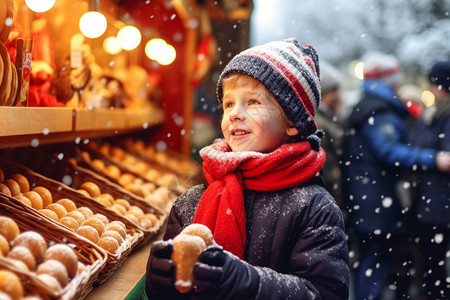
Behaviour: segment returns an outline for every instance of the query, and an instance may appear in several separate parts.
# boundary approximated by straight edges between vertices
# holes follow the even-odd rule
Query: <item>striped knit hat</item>
[[[281,106],[287,117],[299,131],[300,138],[304,140],[310,135],[317,131],[317,127],[314,120],[314,115],[318,108],[321,95],[320,91],[318,55],[313,47],[309,45],[302,46],[293,38],[285,40],[272,42],[250,48],[235,56],[227,65],[222,72],[219,78],[216,91],[219,102],[222,103],[223,93],[223,80],[231,74],[238,73],[249,75],[259,81],[270,91]]]

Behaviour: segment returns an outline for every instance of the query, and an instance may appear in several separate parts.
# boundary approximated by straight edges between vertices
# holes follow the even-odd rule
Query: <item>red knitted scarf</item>
[[[209,146],[202,149],[199,153],[203,159],[203,170],[209,185],[199,202],[194,218],[194,223],[200,223],[209,227],[213,233],[214,240],[226,250],[243,259],[246,239],[246,216],[244,207],[243,192],[244,188],[261,191],[273,191],[296,186],[306,182],[314,177],[322,169],[325,159],[325,152],[321,147],[319,152],[312,150],[309,142],[285,144],[271,153],[247,152],[232,152],[224,140],[220,140]]]

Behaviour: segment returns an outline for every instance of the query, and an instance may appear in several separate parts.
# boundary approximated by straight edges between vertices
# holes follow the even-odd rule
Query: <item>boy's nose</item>
[[[245,119],[245,108],[241,105],[235,105],[230,113],[229,118],[230,116],[230,120],[234,120],[237,119],[241,120]]]

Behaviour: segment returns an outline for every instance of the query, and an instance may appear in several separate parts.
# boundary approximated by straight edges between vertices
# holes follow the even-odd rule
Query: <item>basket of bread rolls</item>
[[[62,226],[56,226],[47,218],[35,213],[33,209],[20,202],[16,202],[10,197],[0,193],[0,295],[5,294],[11,297],[1,299],[26,299],[26,297],[34,297],[38,299],[83,299],[92,289],[106,263],[107,253],[99,247],[82,239],[75,233]]]
[[[97,283],[105,282],[128,256],[131,252],[144,238],[143,232],[137,227],[135,223],[90,197],[68,186],[50,178],[41,175],[18,163],[7,160],[0,160],[0,167],[4,176],[4,181],[0,185],[0,191],[11,196],[13,202],[20,203],[31,208],[36,213],[51,220],[55,226],[64,227],[84,240],[103,249],[108,254],[106,264],[98,276]]]
[[[145,174],[141,174],[127,166],[127,164],[115,160],[110,157],[91,149],[83,148],[76,148],[77,154],[75,157],[78,165],[91,170],[97,173],[135,195],[143,199],[150,204],[168,213],[169,213],[172,205],[180,193],[168,187],[169,184],[161,185],[161,173],[155,169],[153,169]],[[172,182],[178,182],[178,178],[170,176]],[[137,162],[134,168],[138,168],[139,163]],[[133,164],[129,160],[128,164]]]
[[[121,147],[121,146],[105,141],[99,144],[95,141],[91,141],[86,145],[79,146],[78,148],[92,155],[91,160],[98,158],[105,159],[118,165],[125,171],[138,175],[147,181],[151,182],[159,186],[164,187],[179,195],[193,186],[186,176],[180,175],[166,167],[153,161],[146,161]]]

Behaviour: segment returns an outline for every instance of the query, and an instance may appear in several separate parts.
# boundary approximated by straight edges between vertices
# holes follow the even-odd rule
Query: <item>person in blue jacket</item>
[[[427,168],[427,166],[420,166],[415,174],[417,179],[415,217],[415,230],[423,264],[422,277],[426,293],[429,299],[450,299],[450,284],[447,280],[448,276],[446,271],[447,263],[446,255],[450,238],[450,174],[434,168]],[[435,96],[435,104],[426,110],[412,137],[412,144],[416,146],[436,149],[442,151],[450,151],[450,61],[437,61],[428,73],[429,89]]]
[[[224,139],[219,139],[200,151],[203,162],[203,170],[207,183],[193,187],[178,198],[172,207],[163,241],[154,242],[148,260],[146,278],[146,294],[149,299],[243,299],[248,300],[283,299],[316,299],[339,300],[348,299],[349,280],[348,253],[342,214],[334,199],[325,188],[322,173],[326,153],[320,145],[321,134],[313,120],[320,101],[320,91],[318,55],[312,46],[299,44],[295,38],[268,43],[247,49],[233,58],[221,73],[217,86],[217,97],[224,111],[221,124]],[[201,253],[193,270],[194,279],[190,292],[182,293],[175,288],[174,263],[171,257],[174,248],[172,239],[191,223],[205,224],[212,232],[216,244],[207,248]]]
[[[408,115],[408,111],[395,91],[403,81],[403,73],[396,57],[381,52],[369,52],[363,57],[364,67],[364,77],[361,100],[356,104],[346,122],[345,134],[343,140],[343,149],[342,164],[344,196],[349,216],[348,226],[355,242],[359,259],[354,275],[355,279],[355,300],[381,299],[383,289],[386,285],[390,272],[393,248],[395,248],[396,239],[405,229],[405,211],[396,192],[396,184],[406,171],[415,169],[420,166],[432,170],[441,169],[448,172],[449,152],[440,152],[433,148],[425,148],[409,145],[407,139],[409,133],[405,119]]]

